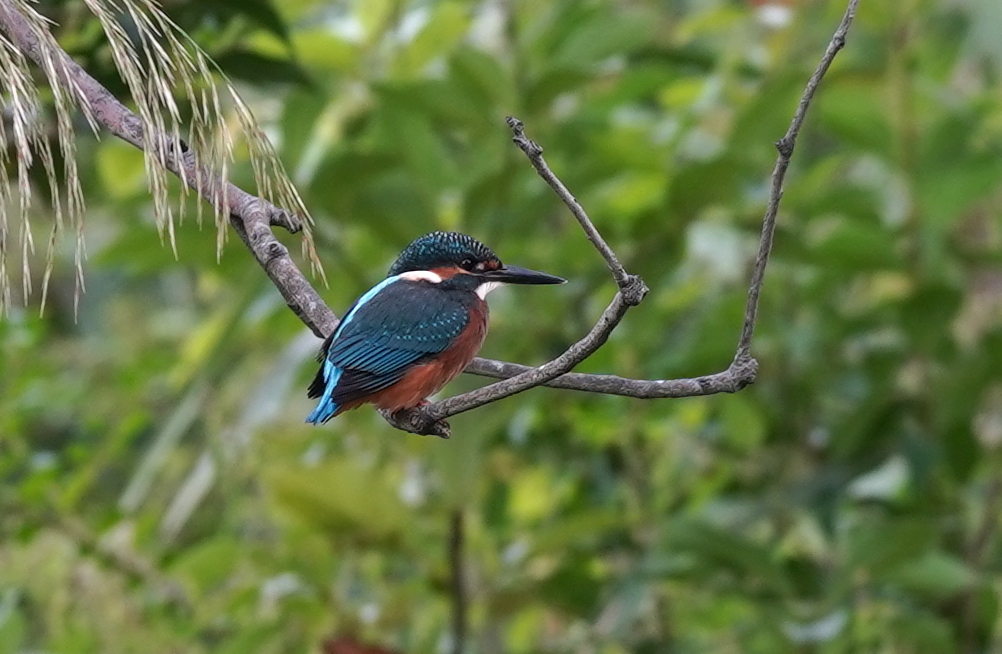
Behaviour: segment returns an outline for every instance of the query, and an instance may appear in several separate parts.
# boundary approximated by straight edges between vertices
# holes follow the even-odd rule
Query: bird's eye
[[[472,270],[475,266],[474,260],[470,258],[465,258],[460,262],[460,267],[468,271]]]

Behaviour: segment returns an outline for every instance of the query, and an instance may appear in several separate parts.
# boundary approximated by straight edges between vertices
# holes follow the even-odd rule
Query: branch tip
[[[540,160],[544,150],[539,144],[525,136],[524,129],[524,122],[513,116],[507,116],[506,122],[511,129],[513,134],[513,141],[530,159],[537,168],[541,166],[545,168],[545,164]]]

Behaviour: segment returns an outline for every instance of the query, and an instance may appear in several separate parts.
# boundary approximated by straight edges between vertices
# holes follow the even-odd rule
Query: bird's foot
[[[400,409],[393,412],[379,408],[380,413],[387,422],[398,429],[420,435],[432,435],[447,439],[451,438],[451,427],[447,421],[433,419],[424,411],[424,407],[431,403],[423,401],[415,407]]]

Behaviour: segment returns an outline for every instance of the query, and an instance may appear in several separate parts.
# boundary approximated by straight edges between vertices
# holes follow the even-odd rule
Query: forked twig
[[[507,116],[506,121],[513,133],[513,142],[522,150],[538,173],[542,177],[569,209],[581,226],[589,240],[604,258],[620,290],[626,289],[631,283],[630,277],[614,252],[597,230],[584,209],[563,183],[550,169],[543,158],[543,148],[525,136],[523,122],[514,116]]]
[[[506,120],[514,133],[514,141],[526,155],[538,173],[553,189],[579,222],[590,240],[606,261],[620,290],[589,333],[557,358],[536,368],[482,359],[473,361],[466,371],[504,379],[487,386],[414,409],[384,416],[397,427],[418,433],[449,437],[449,426],[443,419],[540,385],[643,398],[687,397],[723,392],[736,392],[755,381],[759,363],[751,356],[750,349],[765,270],[772,247],[774,230],[786,174],[803,121],[820,83],[837,53],[844,47],[846,35],[854,17],[859,0],[851,0],[820,62],[808,82],[787,132],[776,144],[778,154],[771,180],[771,192],[764,218],[758,254],[753,268],[744,319],[735,357],[727,369],[715,374],[692,379],[664,380],[636,380],[607,375],[567,374],[570,370],[600,347],[620,321],[629,307],[640,302],[648,290],[643,281],[627,272],[615,254],[598,232],[580,204],[548,166],[542,156],[542,148],[525,136],[523,122],[511,116]]]
[[[835,57],[844,46],[847,33],[856,13],[859,0],[850,0],[842,19],[817,67],[809,79],[787,132],[775,145],[778,153],[771,180],[771,191],[763,223],[759,248],[751,279],[743,325],[735,361],[750,359],[750,347],[755,325],[760,294],[766,266],[771,252],[778,208],[782,197],[785,177],[795,147],[796,141],[810,105],[823,78]]]

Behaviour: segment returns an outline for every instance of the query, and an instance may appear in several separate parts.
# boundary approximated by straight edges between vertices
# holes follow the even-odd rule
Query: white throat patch
[[[485,299],[487,294],[491,291],[504,285],[504,282],[494,281],[489,281],[481,284],[476,288],[475,292],[481,299]]]
[[[419,281],[421,280],[428,281],[435,284],[442,282],[442,277],[432,271],[422,270],[410,271],[399,274],[399,278],[412,281]]]

